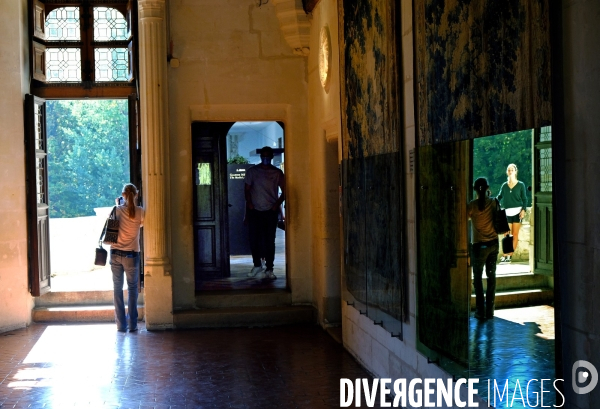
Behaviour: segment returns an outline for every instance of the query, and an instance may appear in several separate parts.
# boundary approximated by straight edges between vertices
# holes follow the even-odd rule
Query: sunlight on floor
[[[553,306],[543,305],[542,306],[538,306],[498,310],[495,311],[495,317],[523,325],[527,323],[533,323],[538,326],[540,332],[535,335],[541,338],[549,340],[555,340],[554,319],[554,310]]]

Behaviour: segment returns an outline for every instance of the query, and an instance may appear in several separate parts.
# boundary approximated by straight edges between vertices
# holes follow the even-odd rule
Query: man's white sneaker
[[[271,279],[273,280],[277,279],[277,277],[274,273],[272,269],[269,269],[265,271],[265,274],[267,279]]]
[[[263,268],[259,266],[257,267],[253,267],[251,271],[246,275],[249,277],[253,277],[257,276],[257,274],[263,271]]]

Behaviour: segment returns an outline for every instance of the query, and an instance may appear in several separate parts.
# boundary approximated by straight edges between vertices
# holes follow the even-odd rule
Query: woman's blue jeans
[[[138,316],[137,305],[138,291],[139,269],[139,252],[131,255],[124,256],[115,254],[111,254],[111,259],[110,263],[113,277],[114,293],[113,297],[115,310],[115,319],[118,330],[125,331],[128,327],[127,317],[129,320],[129,330],[137,329],[137,322]],[[125,314],[123,289],[124,281],[124,274],[127,280],[128,296],[128,315]]]
[[[476,307],[478,314],[487,318],[493,317],[494,313],[496,278],[496,263],[499,251],[499,245],[497,240],[485,243],[476,243],[472,244],[472,251],[471,258],[473,270],[473,284],[476,295]],[[484,301],[483,283],[482,281],[483,269],[485,265],[487,280],[487,287]]]

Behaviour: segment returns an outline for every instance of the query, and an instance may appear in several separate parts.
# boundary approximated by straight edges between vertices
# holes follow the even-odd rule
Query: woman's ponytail
[[[476,179],[473,188],[477,193],[478,198],[477,199],[478,207],[480,211],[484,210],[485,206],[486,192],[489,187],[487,179],[483,177]]]
[[[135,197],[138,193],[136,186],[132,184],[127,184],[123,186],[122,194],[126,203],[127,211],[129,219],[134,219],[136,212]]]

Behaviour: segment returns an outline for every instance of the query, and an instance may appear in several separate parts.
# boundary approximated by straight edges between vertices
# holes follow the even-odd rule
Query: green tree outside
[[[533,130],[525,130],[516,132],[480,138],[475,139],[473,143],[473,176],[474,180],[480,177],[487,177],[493,197],[498,194],[501,186],[507,180],[506,169],[509,164],[513,163],[517,165],[518,171],[517,178],[524,183],[528,189],[532,184],[532,144]],[[528,191],[528,205],[531,205],[531,192]]]
[[[51,218],[68,218],[95,215],[94,208],[113,206],[115,197],[120,195],[122,185],[130,181],[129,162],[128,100],[60,100],[47,102],[48,173],[49,177],[49,201]]]

